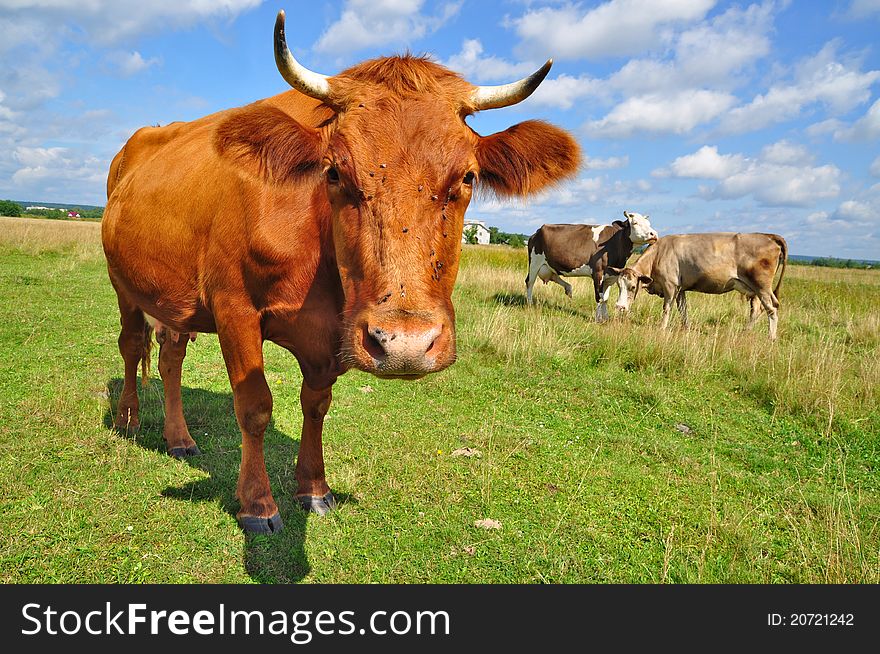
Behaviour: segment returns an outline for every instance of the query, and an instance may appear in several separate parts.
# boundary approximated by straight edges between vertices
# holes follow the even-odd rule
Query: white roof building
[[[488,228],[486,227],[485,222],[473,219],[464,219],[464,228],[462,238],[462,243],[467,243],[466,235],[468,234],[470,230],[476,229],[476,240],[478,244],[490,244],[490,233]]]

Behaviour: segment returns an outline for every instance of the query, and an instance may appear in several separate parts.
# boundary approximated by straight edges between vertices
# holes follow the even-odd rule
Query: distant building
[[[485,222],[473,219],[465,219],[464,224],[464,228],[462,238],[462,243],[467,243],[466,234],[469,233],[469,230],[476,229],[476,240],[478,244],[490,244],[490,233],[488,228],[486,227]]]
[[[79,212],[72,210],[71,210],[67,212],[67,216],[70,218],[74,218],[78,219],[81,218],[81,214]]]

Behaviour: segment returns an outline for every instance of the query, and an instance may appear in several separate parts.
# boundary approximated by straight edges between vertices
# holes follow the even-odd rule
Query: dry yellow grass
[[[458,282],[458,293],[494,307],[475,316],[473,324],[460,331],[462,340],[473,348],[494,350],[509,363],[532,364],[539,357],[567,358],[585,356],[595,360],[617,361],[625,369],[651,369],[701,375],[727,374],[742,379],[744,385],[767,394],[769,401],[801,413],[810,413],[830,423],[841,409],[859,411],[880,401],[880,271],[788,266],[781,292],[779,343],[768,342],[766,317],[750,330],[746,329],[748,304],[737,292],[719,296],[689,293],[690,330],[682,330],[675,309],[668,332],[658,329],[662,301],[645,293],[640,294],[629,317],[616,317],[606,324],[595,324],[592,280],[571,279],[575,296],[569,300],[557,284],[535,285],[536,306],[524,306],[524,280],[527,264],[525,252],[489,246],[466,246]]]
[[[51,220],[39,218],[19,217],[0,217],[0,243],[30,254],[58,251],[70,252],[79,258],[94,258],[103,256],[100,237],[101,227],[100,222],[84,221]]]

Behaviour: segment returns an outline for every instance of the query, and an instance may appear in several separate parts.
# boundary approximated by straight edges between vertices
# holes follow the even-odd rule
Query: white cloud
[[[880,177],[880,156],[878,156],[872,163],[869,170],[871,175],[875,177]]]
[[[869,109],[864,116],[848,127],[841,127],[834,132],[834,139],[837,141],[860,142],[874,140],[880,138],[880,99],[878,99]]]
[[[626,138],[638,133],[671,134],[683,135],[689,132],[695,127],[713,120],[729,109],[736,101],[735,97],[729,93],[709,90],[688,90],[666,95],[652,94],[630,98],[613,108],[611,112],[602,119],[588,122],[584,127],[589,135],[602,138]]]
[[[160,63],[160,58],[154,58],[144,59],[142,55],[137,51],[127,53],[118,52],[111,55],[111,62],[123,77],[130,77]]]
[[[16,110],[30,110],[57,96],[61,93],[61,84],[59,78],[41,65],[28,61],[3,57],[7,60],[0,63],[0,82],[3,86],[6,96],[5,104],[9,107]]]
[[[664,56],[630,60],[607,79],[610,88],[627,96],[641,95],[649,93],[678,91],[701,88],[730,89],[741,84],[740,73],[770,51],[769,34],[776,5],[770,1],[760,5],[752,5],[745,10],[733,7],[710,21],[705,21],[685,30],[673,37],[670,49],[671,59]],[[725,56],[717,56],[722,51]]]
[[[14,111],[9,108],[4,106],[5,94],[0,88],[0,121],[13,120],[18,116],[18,112]]]
[[[545,79],[530,98],[530,102],[536,105],[547,106],[565,110],[570,109],[584,99],[593,97],[602,100],[607,100],[607,92],[601,82],[586,75],[575,77],[563,74],[553,79]]]
[[[2,10],[13,15],[12,22],[25,22],[31,26],[36,20],[43,24],[43,29],[35,33],[44,40],[46,34],[56,34],[59,23],[70,23],[83,30],[89,40],[105,45],[116,43],[140,35],[164,30],[185,28],[206,20],[232,20],[242,13],[255,8],[261,4],[263,0],[149,0],[82,0],[74,3],[69,0],[4,0]]]
[[[870,99],[870,88],[880,77],[880,71],[861,72],[855,63],[842,63],[837,60],[837,42],[830,42],[816,55],[803,61],[795,70],[794,79],[789,83],[781,83],[771,87],[765,94],[759,94],[748,104],[733,109],[721,123],[722,131],[728,133],[740,133],[759,129],[798,117],[806,107],[818,103],[824,105],[831,114],[842,114]]]
[[[870,17],[874,14],[880,14],[880,0],[853,0],[848,12],[851,17],[856,19]]]
[[[867,203],[854,200],[848,200],[840,204],[833,217],[845,220],[851,220],[865,223],[880,220],[880,215],[874,207]]]
[[[771,46],[769,33],[772,29],[773,19],[777,4],[771,1],[752,5],[745,9],[734,6],[709,22],[702,23],[682,32],[675,45],[675,53],[679,74],[693,84],[723,83],[731,73],[741,70],[769,53]]]
[[[667,0],[661,3],[650,0],[612,0],[585,11],[578,5],[567,5],[557,8],[547,7],[529,11],[521,17],[510,21],[521,40],[518,50],[538,57],[550,55],[561,58],[574,58],[632,55],[650,50],[669,37],[669,28],[701,20],[714,5],[716,0]]]
[[[314,46],[318,52],[338,54],[354,52],[365,48],[411,42],[437,29],[455,15],[461,7],[461,1],[446,3],[438,16],[430,16],[420,13],[425,0],[347,0],[340,18],[325,31]]]
[[[841,171],[834,165],[813,166],[808,163],[813,158],[801,146],[783,141],[765,147],[758,158],[748,158],[741,154],[729,155],[720,155],[715,147],[705,146],[693,154],[680,157],[673,161],[668,168],[656,171],[656,176],[696,178],[719,181],[715,186],[700,186],[700,192],[707,199],[735,199],[751,195],[760,203],[766,206],[807,206],[824,199],[834,198],[839,195]]]
[[[657,177],[670,177],[708,179],[722,180],[742,170],[745,166],[746,159],[741,155],[720,155],[716,146],[704,146],[694,153],[676,158],[670,165],[668,169],[660,169],[651,173]]]
[[[840,130],[844,125],[844,123],[838,119],[830,118],[813,124],[806,128],[805,132],[812,137],[818,137],[827,134],[833,133]]]
[[[616,97],[619,103],[608,115],[587,124],[587,132],[596,136],[627,137],[639,132],[685,134],[698,125],[713,121],[739,101],[730,92],[744,83],[744,71],[769,52],[773,18],[780,4],[768,1],[743,8],[735,6],[712,18],[684,28],[680,32],[670,28],[663,52],[647,58],[631,59],[606,79],[597,79],[584,75],[577,77],[567,75],[545,82],[535,95],[535,102],[567,110],[587,98],[607,106]],[[555,12],[574,11],[570,6]]]
[[[23,194],[37,194],[41,197],[51,196],[59,190],[69,188],[70,182],[74,182],[73,186],[101,184],[105,181],[109,163],[94,156],[74,152],[67,148],[57,147],[46,148],[18,146],[13,153],[13,158],[19,167],[11,176],[12,187],[17,189]]]
[[[746,169],[722,181],[718,185],[709,195],[714,198],[733,199],[751,195],[762,204],[769,206],[808,206],[820,200],[837,197],[840,191],[840,171],[835,165],[826,165],[818,167],[801,167],[755,162],[751,162]]]
[[[484,49],[481,42],[476,39],[468,39],[463,42],[460,52],[452,56],[442,64],[448,68],[459,73],[473,83],[491,81],[513,81],[533,72],[540,66],[530,62],[514,64],[492,55],[484,56]]]
[[[585,170],[593,170],[616,169],[627,167],[629,163],[629,157],[625,155],[620,157],[611,157],[604,159],[585,156],[583,165]]]
[[[813,157],[806,147],[800,144],[790,142],[786,140],[782,140],[768,145],[762,149],[760,157],[765,162],[784,165],[789,164],[793,165],[809,163],[813,161]]]

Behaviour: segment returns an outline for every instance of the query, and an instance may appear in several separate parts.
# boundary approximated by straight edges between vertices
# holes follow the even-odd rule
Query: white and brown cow
[[[528,304],[532,304],[534,283],[538,277],[545,283],[553,281],[561,285],[568,296],[572,297],[572,287],[561,277],[592,277],[597,305],[596,320],[600,322],[608,318],[607,302],[615,276],[608,272],[609,267],[620,268],[626,265],[627,259],[631,256],[634,244],[648,243],[657,239],[657,233],[652,229],[647,215],[624,211],[626,221],[615,221],[610,225],[544,224],[528,241],[529,269],[526,279],[526,295]]]
[[[613,271],[617,274],[619,293],[617,308],[623,311],[628,310],[640,287],[644,285],[648,293],[661,296],[664,300],[661,328],[667,328],[673,300],[677,304],[684,327],[688,325],[686,291],[694,291],[711,294],[721,294],[735,290],[750,298],[750,327],[755,323],[763,307],[769,317],[769,332],[771,340],[775,340],[777,332],[779,292],[787,261],[787,244],[783,237],[775,234],[753,233],[700,233],[671,235],[661,238],[647,250],[632,267]],[[781,272],[774,288],[772,282],[781,263]]]

